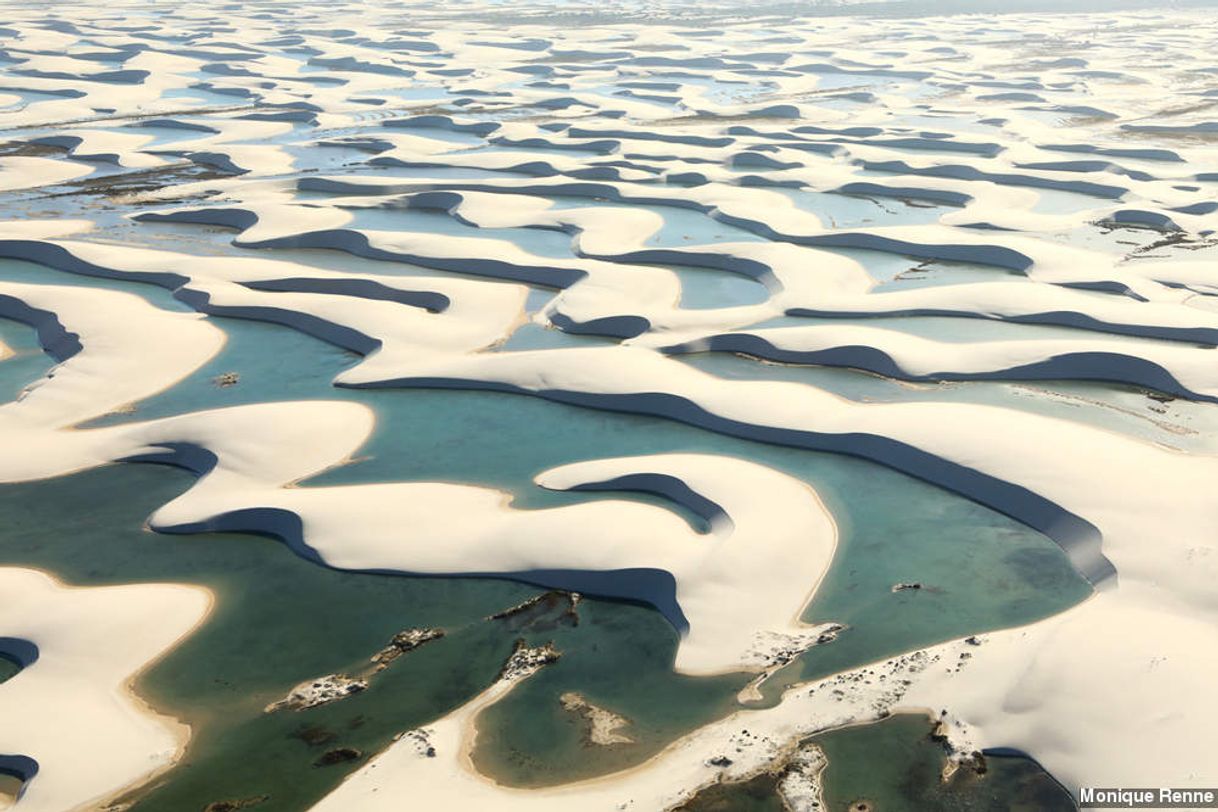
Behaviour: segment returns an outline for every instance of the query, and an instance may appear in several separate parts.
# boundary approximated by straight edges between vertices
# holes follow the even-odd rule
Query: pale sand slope
[[[82,588],[65,586],[39,571],[0,567],[0,636],[19,639],[37,645],[37,660],[0,686],[0,752],[35,759],[39,770],[17,805],[20,810],[58,812],[98,801],[171,764],[183,749],[188,732],[177,720],[154,713],[133,696],[128,687],[134,676],[192,630],[207,614],[212,599],[206,590],[179,585],[149,584]]]
[[[90,351],[76,354],[53,371],[53,376],[31,386],[20,400],[0,406],[0,426],[25,429],[67,427],[159,392],[179,381],[218,352],[224,341],[224,333],[197,314],[165,311],[151,306],[139,296],[90,288],[0,282],[0,315],[25,321],[40,331],[40,341],[59,357],[72,355],[82,336],[87,337]]]
[[[813,326],[739,330],[666,348],[684,353],[712,350],[743,353],[787,363],[847,365],[893,377],[920,380],[1031,378],[1079,379],[1094,378],[1119,378],[1196,399],[1218,400],[1218,368],[1209,349],[1181,343],[1144,342],[1085,339],[998,340],[965,342],[931,340],[897,330],[850,324],[818,324]]]
[[[10,191],[60,183],[82,177],[91,173],[93,169],[86,164],[69,162],[40,157],[0,156],[0,192]]]

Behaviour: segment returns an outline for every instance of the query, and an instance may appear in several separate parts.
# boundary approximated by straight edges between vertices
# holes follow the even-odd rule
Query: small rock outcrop
[[[268,800],[270,796],[265,794],[242,799],[231,799],[221,800],[210,803],[204,807],[203,812],[237,812],[260,804]]]
[[[410,628],[395,634],[389,644],[371,657],[371,661],[376,664],[376,671],[382,670],[399,657],[429,642],[443,637],[445,633],[442,629],[434,628]]]
[[[324,767],[354,761],[359,759],[364,755],[359,749],[348,747],[343,747],[327,751],[313,763],[315,767]]]
[[[358,693],[369,687],[366,680],[350,678],[340,674],[330,674],[295,686],[286,697],[266,706],[265,712],[269,713],[284,709],[299,711],[329,703]]]
[[[546,665],[557,661],[562,654],[551,642],[539,647],[529,647],[523,639],[518,639],[513,652],[504,664],[497,679],[508,681],[516,681],[532,675]]]
[[[444,637],[445,631],[437,628],[411,628],[395,634],[387,646],[370,657],[372,667],[363,669],[357,677],[337,673],[323,676],[297,685],[284,698],[266,706],[265,712],[269,713],[284,709],[299,710],[315,707],[352,696],[368,688],[370,678],[383,670],[399,657],[429,642]]]
[[[495,621],[509,621],[514,629],[530,628],[535,630],[560,626],[576,626],[580,622],[577,608],[583,597],[578,593],[559,590],[551,590],[533,597],[516,605],[491,615],[485,619]]]

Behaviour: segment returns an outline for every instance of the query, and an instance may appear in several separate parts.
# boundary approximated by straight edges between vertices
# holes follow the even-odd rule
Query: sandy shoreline
[[[179,584],[140,584],[87,587],[68,586],[44,571],[20,567],[3,567],[0,572],[9,599],[0,611],[0,624],[8,634],[38,645],[38,659],[5,683],[0,696],[0,708],[6,715],[5,752],[27,754],[40,765],[36,777],[26,785],[22,808],[55,810],[99,803],[149,779],[150,764],[158,772],[171,767],[183,754],[190,732],[178,719],[159,713],[132,690],[133,681],[204,622],[215,602],[211,590]],[[90,767],[79,768],[87,751]],[[157,625],[149,625],[149,614],[158,617]]]
[[[192,590],[203,590],[208,598],[207,607],[194,626],[182,633],[169,647],[131,676],[124,687],[128,697],[144,714],[163,723],[168,722],[173,729],[178,743],[177,749],[169,762],[160,766],[146,776],[135,780],[127,786],[111,794],[98,803],[101,807],[121,804],[124,798],[134,796],[178,765],[186,752],[193,734],[192,726],[167,708],[161,711],[139,694],[135,687],[138,682],[159,663],[172,654],[184,642],[207,624],[217,604],[216,592],[209,588],[196,585],[181,585]]]

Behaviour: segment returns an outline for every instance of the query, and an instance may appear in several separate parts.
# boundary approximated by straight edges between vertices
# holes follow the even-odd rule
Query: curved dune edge
[[[555,473],[567,479],[563,489],[615,479],[662,479],[723,505],[730,521],[704,537],[666,508],[620,500],[600,500],[560,507],[529,510],[512,509],[510,494],[488,488],[440,483],[399,483],[293,488],[253,470],[236,471],[232,459],[249,455],[251,448],[212,437],[205,444],[217,461],[190,491],[156,511],[150,521],[161,532],[250,529],[282,537],[301,554],[343,569],[458,575],[510,576],[544,585],[648,602],[660,609],[682,635],[674,667],[689,674],[769,667],[771,650],[783,644],[805,648],[813,644],[826,627],[803,627],[798,618],[831,560],[836,537],[833,521],[810,489],[787,476],[741,460],[699,455],[656,455],[579,463],[540,474],[541,484],[557,488]],[[265,410],[242,429],[259,428],[268,438],[268,450],[300,439],[305,415],[339,429],[356,410],[331,408],[338,404],[297,404]],[[173,444],[147,436],[190,437],[186,442],[199,443],[198,428],[211,425],[227,434],[235,420],[254,419],[253,410],[198,414],[193,421],[149,426],[143,442],[150,448]],[[141,455],[198,469],[188,448],[168,454]],[[780,503],[788,512],[785,521],[775,519]],[[787,562],[781,570],[774,569],[774,555]],[[289,421],[299,426],[292,431],[275,427]],[[403,544],[402,527],[410,527],[409,544]]]
[[[1130,352],[1122,345],[1106,341],[1066,340],[990,341],[965,344],[930,340],[894,330],[851,325],[814,326],[735,331],[664,348],[676,354],[710,351],[745,354],[777,362],[858,368],[892,378],[916,381],[994,380],[1116,380],[1199,401],[1214,402],[1218,397],[1218,375],[1212,350],[1187,345],[1145,346],[1137,353]]]
[[[178,584],[146,584],[99,587],[68,587],[41,571],[11,567],[0,568],[5,600],[0,609],[0,629],[4,634],[37,644],[39,659],[0,686],[0,710],[6,722],[0,734],[0,752],[20,754],[37,762],[37,774],[25,784],[20,809],[59,811],[112,797],[129,786],[146,781],[178,760],[189,737],[189,729],[179,721],[156,712],[133,694],[130,685],[143,672],[205,621],[214,600],[209,590]]]
[[[45,350],[60,362],[50,377],[30,387],[19,401],[0,406],[0,431],[35,430],[41,428],[65,428],[165,390],[213,357],[223,345],[225,334],[196,314],[170,312],[151,307],[139,296],[90,288],[0,282],[0,317],[21,321],[35,328]],[[106,350],[102,357],[80,352],[82,335]]]

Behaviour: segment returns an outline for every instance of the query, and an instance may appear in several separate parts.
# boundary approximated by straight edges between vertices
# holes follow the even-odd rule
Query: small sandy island
[[[566,692],[560,696],[560,703],[565,710],[580,714],[588,725],[587,740],[594,745],[604,746],[634,743],[632,738],[616,731],[629,726],[630,722],[623,717],[589,702],[578,692]]]

